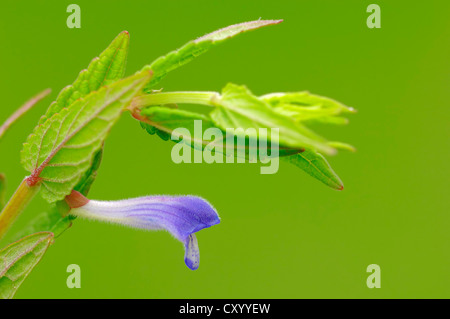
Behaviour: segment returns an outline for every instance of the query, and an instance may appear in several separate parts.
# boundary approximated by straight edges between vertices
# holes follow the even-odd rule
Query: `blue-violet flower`
[[[220,223],[219,216],[213,207],[205,200],[201,198],[193,196],[151,196],[115,201],[101,201],[89,200],[79,193],[73,190],[72,194],[66,197],[66,201],[71,208],[70,214],[91,219],[116,223],[142,229],[155,230],[159,230],[164,229],[171,233],[175,238],[184,243],[185,249],[185,262],[188,267],[193,270],[197,269],[199,265],[199,250],[197,240],[195,233],[203,229]]]

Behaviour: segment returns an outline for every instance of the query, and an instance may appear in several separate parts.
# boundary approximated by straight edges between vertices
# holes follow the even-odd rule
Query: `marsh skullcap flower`
[[[116,223],[142,229],[153,230],[166,230],[171,233],[174,237],[183,243],[185,247],[185,262],[188,267],[193,270],[197,269],[199,265],[199,250],[197,240],[195,233],[202,229],[207,228],[220,223],[219,216],[213,207],[205,200],[199,197],[191,196],[151,196],[115,201],[101,201],[89,200],[79,193],[73,190],[72,194],[65,198],[71,209],[70,214],[91,219]]]

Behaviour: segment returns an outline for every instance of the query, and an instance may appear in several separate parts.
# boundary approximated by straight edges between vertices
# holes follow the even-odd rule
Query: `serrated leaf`
[[[28,225],[28,226],[21,230],[19,234],[16,234],[16,238],[21,238],[37,232],[49,232],[53,234],[54,238],[58,238],[65,231],[72,226],[72,222],[76,217],[68,214],[70,209],[63,199],[55,204],[52,204],[48,211],[41,214],[34,218]],[[89,192],[91,184],[95,179],[97,170],[100,165],[102,157],[103,149],[101,149],[95,154],[93,162],[89,170],[85,174],[78,185],[74,189],[85,195]]]
[[[277,24],[282,22],[282,20],[258,20],[256,21],[246,22],[234,25],[218,30],[187,43],[179,49],[159,58],[149,65],[142,69],[151,70],[155,73],[152,79],[144,89],[146,92],[150,92],[162,79],[168,73],[186,64],[207,51],[214,46],[241,33],[260,28],[265,26]]]
[[[76,217],[68,214],[70,209],[63,199],[55,204],[52,204],[48,211],[40,214],[29,222],[28,226],[15,235],[16,240],[34,233],[41,232],[52,232],[55,238],[57,238],[63,233],[72,226],[72,222]],[[101,162],[103,150],[101,149],[95,154],[93,162],[89,170],[85,174],[78,185],[74,188],[85,196],[89,192],[91,184],[95,179],[97,170],[99,167]]]
[[[18,233],[15,237],[17,239],[36,232],[47,231],[54,233],[55,238],[59,237],[63,232],[72,226],[72,221],[77,218],[74,216],[68,215],[70,208],[63,199],[55,204],[52,204],[48,211],[42,213],[29,222],[29,224]],[[73,188],[86,196],[87,196],[91,186],[96,177],[98,169],[100,165],[102,157],[103,149],[100,149],[94,156],[93,162],[89,170],[85,174],[78,184]]]
[[[33,134],[29,136],[21,152],[21,160],[25,169],[32,173],[27,181],[30,186],[40,181],[43,186],[41,192],[42,196],[49,202],[61,200],[72,191],[86,171],[90,168],[94,154],[99,150],[110,129],[118,119],[123,109],[148,81],[151,75],[147,70],[102,88],[76,101],[70,106],[55,114],[44,123],[36,128]]]
[[[326,144],[326,140],[318,136],[301,124],[296,122],[292,118],[276,112],[269,104],[255,96],[244,86],[240,86],[229,83],[222,91],[222,96],[214,101],[216,107],[210,114],[212,121],[219,127],[225,130],[227,128],[240,127],[244,129],[253,128],[258,132],[259,128],[279,128],[279,144],[293,148],[312,148],[323,152],[327,154],[331,154],[335,153],[335,149]]]
[[[64,108],[70,105],[76,100],[83,97],[105,85],[109,85],[122,78],[124,74],[127,60],[129,41],[129,35],[127,31],[122,31],[103,52],[96,58],[92,60],[87,69],[81,71],[73,84],[66,87],[61,91],[55,101],[52,103],[44,116],[42,116],[39,123],[42,124],[54,114],[59,112]]]
[[[181,138],[178,134],[174,134],[174,130],[178,128],[182,128],[186,129],[190,132],[190,136],[182,136],[183,142],[196,149],[204,149],[205,146],[211,147],[215,147],[215,151],[219,152],[223,154],[227,154],[226,133],[215,125],[208,116],[198,113],[182,110],[164,107],[152,106],[141,111],[140,114],[145,122],[141,122],[141,126],[151,135],[157,134],[164,140],[169,140],[171,135]],[[222,134],[222,139],[209,140],[203,139],[205,131],[211,128],[219,129]],[[279,146],[279,156],[285,156],[295,154],[302,150]],[[247,135],[245,144],[246,148],[245,155],[247,159],[250,152],[249,145],[253,145],[249,142],[249,138]],[[196,132],[195,121],[201,121],[201,132]],[[234,150],[237,150],[237,143],[233,143]],[[256,149],[256,155],[259,155],[259,149]],[[239,153],[235,151],[233,153],[236,157]],[[270,147],[268,147],[269,152],[270,154]],[[162,135],[162,132],[167,135]]]
[[[53,233],[49,232],[42,232],[31,235],[11,244],[0,251],[0,298],[5,299],[12,298],[22,283],[41,259],[44,254],[51,243],[53,238]]]
[[[317,179],[328,186],[337,190],[342,190],[344,187],[342,182],[337,174],[333,170],[323,155],[311,150],[305,150],[304,152],[282,158],[300,168],[313,177]]]
[[[5,204],[6,184],[6,178],[4,174],[2,173],[0,173],[0,211],[2,210]]]

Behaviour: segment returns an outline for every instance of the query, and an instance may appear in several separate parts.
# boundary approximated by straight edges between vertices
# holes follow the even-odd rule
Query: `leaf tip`
[[[278,24],[283,22],[285,20],[283,19],[278,19],[274,20],[270,20],[273,21],[273,24]]]
[[[357,109],[353,108],[354,107],[347,106],[346,109],[347,112],[352,113],[354,114],[358,112]]]
[[[122,40],[128,41],[128,40],[130,36],[128,31],[126,30],[122,30],[124,31],[121,31],[113,41],[113,43],[117,41],[118,42],[124,41]]]
[[[129,45],[130,35],[128,31],[127,30],[123,30],[125,31],[120,32],[118,36],[117,37],[121,42],[122,40],[122,46],[128,47],[127,46]]]
[[[52,92],[51,88],[49,88],[45,89],[42,93],[41,91],[40,96],[44,97],[51,93]]]

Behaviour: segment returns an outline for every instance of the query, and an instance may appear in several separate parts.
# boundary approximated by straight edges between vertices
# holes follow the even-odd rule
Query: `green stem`
[[[2,173],[0,173],[0,211],[4,206],[5,202],[6,184],[6,178],[4,174]]]
[[[30,187],[26,182],[26,179],[24,179],[6,205],[3,209],[0,215],[0,239],[4,236],[21,212],[25,209],[28,204],[37,193],[39,189],[38,185]]]
[[[220,94],[216,92],[198,92],[181,91],[177,92],[155,93],[152,94],[137,96],[133,101],[131,105],[132,109],[140,109],[144,107],[151,106],[163,105],[172,104],[197,104],[211,106],[215,106],[220,98]]]

